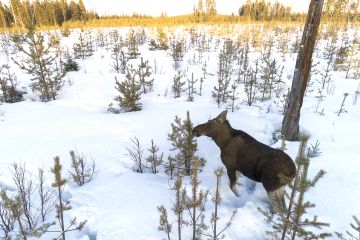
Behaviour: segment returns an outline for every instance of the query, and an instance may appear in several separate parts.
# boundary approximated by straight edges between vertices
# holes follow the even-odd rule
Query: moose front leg
[[[238,177],[240,176],[240,172],[237,171],[232,169],[227,169],[227,173],[230,181],[230,187],[232,191],[233,191],[235,195],[239,197],[240,196],[236,188],[237,182]]]

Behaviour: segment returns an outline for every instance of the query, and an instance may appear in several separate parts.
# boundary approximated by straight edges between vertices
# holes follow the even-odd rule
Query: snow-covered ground
[[[60,156],[64,177],[71,166],[69,151],[74,149],[94,159],[99,173],[93,181],[81,187],[69,183],[65,190],[66,195],[72,206],[72,210],[66,213],[68,219],[76,216],[80,220],[88,220],[85,227],[80,233],[72,233],[72,239],[110,240],[121,239],[165,239],[164,233],[157,230],[160,218],[156,206],[163,205],[168,208],[170,221],[176,223],[171,210],[175,195],[168,186],[172,184],[162,167],[159,174],[139,174],[132,170],[133,163],[127,156],[126,148],[131,146],[130,139],[136,136],[144,148],[149,148],[151,139],[159,146],[166,159],[170,152],[170,144],[167,139],[175,114],[184,119],[188,110],[194,125],[204,122],[220,113],[226,106],[218,107],[211,95],[217,79],[217,58],[219,50],[214,48],[216,40],[214,36],[210,51],[203,54],[202,61],[207,61],[207,71],[212,74],[206,77],[202,96],[196,95],[194,102],[188,102],[185,94],[180,98],[174,99],[171,90],[173,78],[176,74],[171,56],[165,51],[150,52],[147,45],[140,47],[141,56],[154,68],[155,62],[159,73],[151,75],[155,79],[153,92],[142,96],[143,111],[113,114],[107,112],[107,108],[117,94],[114,88],[115,76],[124,80],[124,75],[112,73],[110,52],[99,47],[94,55],[83,61],[79,60],[81,70],[66,75],[66,83],[57,100],[45,103],[33,101],[33,95],[30,91],[24,102],[0,105],[0,187],[13,190],[14,185],[9,166],[14,162],[24,162],[29,175],[35,180],[39,166],[45,169],[49,186],[53,180],[50,170],[54,156]],[[348,230],[352,215],[360,215],[360,141],[360,103],[353,105],[352,97],[359,84],[359,80],[345,79],[345,72],[335,72],[332,78],[336,87],[333,94],[327,95],[319,107],[324,109],[324,116],[314,112],[317,104],[316,90],[305,97],[301,117],[301,130],[310,134],[310,145],[319,140],[322,154],[310,163],[310,178],[323,168],[327,173],[325,177],[305,196],[317,206],[309,213],[332,225],[326,231],[343,231]],[[228,178],[224,176],[221,183],[222,204],[219,210],[222,224],[227,221],[234,209],[238,210],[232,225],[225,233],[227,239],[266,239],[266,231],[270,226],[257,208],[269,208],[266,192],[262,185],[241,177],[240,197],[236,197],[228,186]],[[240,103],[246,98],[242,89],[239,93],[238,110],[228,113],[228,118],[233,127],[245,131],[260,141],[270,145],[274,144],[273,133],[281,128],[282,116],[279,108],[270,100],[251,107]],[[206,159],[207,163],[200,174],[201,188],[215,191],[214,169],[222,165],[217,147],[210,139],[203,137],[198,139],[198,155]],[[194,48],[190,48],[180,67],[190,79],[192,71],[198,80],[202,75],[201,64],[192,63],[193,56],[198,54]],[[284,69],[284,78],[290,86],[297,54],[287,54],[284,62],[274,51]],[[10,61],[12,71],[16,73],[21,86],[27,86],[30,77],[23,73]],[[298,142],[287,142],[287,153],[295,159],[297,153]],[[350,94],[345,104],[346,113],[337,116],[345,91]],[[62,40],[63,45],[71,46],[78,36],[76,30],[71,36]],[[213,209],[212,202],[208,201],[205,214],[208,223]],[[185,230],[184,239],[190,239],[190,231]],[[140,59],[130,60],[135,68]],[[253,48],[251,54],[252,59],[258,55]],[[181,34],[185,28],[179,28],[175,34]],[[231,34],[235,40],[238,34],[235,30]],[[2,54],[1,63],[5,63],[7,58]],[[120,29],[125,34],[128,29]],[[276,143],[273,147],[279,147],[280,143]],[[326,60],[318,58],[324,64]]]

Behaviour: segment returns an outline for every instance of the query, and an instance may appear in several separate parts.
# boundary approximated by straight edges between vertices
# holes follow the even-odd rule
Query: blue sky
[[[98,13],[103,14],[130,14],[134,12],[150,15],[157,16],[164,12],[165,12],[169,15],[177,15],[191,12],[195,4],[197,4],[198,0],[84,0],[85,6],[89,9],[95,9]],[[237,13],[239,6],[246,0],[216,0],[218,13],[222,13],[227,14],[232,12]],[[297,11],[307,11],[310,0],[278,0],[278,2],[291,6]]]

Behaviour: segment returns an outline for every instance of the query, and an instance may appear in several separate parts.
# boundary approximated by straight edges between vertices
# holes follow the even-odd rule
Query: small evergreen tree
[[[71,164],[71,168],[72,168],[69,172],[70,176],[70,180],[75,183],[79,185],[77,186],[82,186],[87,183],[93,180],[96,176],[98,172],[96,169],[96,165],[94,160],[89,161],[85,155],[72,150],[71,152],[70,150]]]
[[[237,90],[238,86],[238,83],[234,81],[231,86],[231,91],[229,99],[231,101],[230,103],[231,111],[234,112],[237,107],[236,104],[236,100],[238,100],[238,94]]]
[[[22,220],[23,211],[21,205],[21,199],[19,195],[17,195],[14,197],[9,197],[6,192],[7,191],[1,190],[1,195],[0,195],[2,202],[3,206],[10,212],[12,220],[10,221],[14,221],[14,225],[16,221],[17,226],[18,224],[19,229],[19,233],[18,237],[22,239],[27,240],[28,233],[25,229],[23,225]]]
[[[329,226],[329,224],[318,221],[317,215],[310,219],[306,218],[307,209],[315,207],[315,204],[305,200],[304,195],[310,188],[315,186],[318,181],[324,176],[325,172],[321,170],[317,173],[313,179],[308,179],[308,172],[311,159],[320,155],[318,142],[314,145],[308,148],[306,147],[308,139],[307,137],[302,137],[298,155],[295,161],[297,166],[297,170],[294,181],[290,186],[291,192],[290,194],[286,193],[285,195],[288,199],[288,205],[285,204],[285,200],[279,199],[277,201],[275,214],[270,212],[259,208],[259,209],[264,215],[268,221],[272,223],[272,230],[268,232],[272,239],[280,239],[282,240],[289,239],[293,240],[297,237],[304,239],[324,239],[332,235],[329,233],[316,233],[311,230],[311,228],[315,228],[320,229]],[[280,176],[285,181],[287,181],[284,176]]]
[[[175,173],[176,167],[176,163],[174,158],[170,156],[168,156],[167,161],[166,165],[165,163],[164,165],[165,169],[165,173],[169,175],[170,176],[170,180],[174,180],[173,179]]]
[[[84,59],[87,57],[92,56],[94,52],[94,43],[95,41],[92,36],[90,32],[85,32],[82,28],[77,41],[73,46],[73,49],[75,57],[75,58],[80,59],[78,58]]]
[[[71,209],[70,203],[64,201],[63,191],[64,187],[67,182],[67,180],[62,178],[61,172],[62,170],[62,164],[61,166],[59,157],[55,157],[54,160],[54,166],[51,170],[51,171],[54,175],[55,180],[52,186],[56,189],[57,193],[58,203],[56,206],[57,215],[56,216],[58,220],[61,230],[59,231],[60,235],[60,236],[55,239],[67,240],[66,239],[66,233],[68,232],[75,231],[79,231],[83,228],[86,223],[86,221],[80,222],[78,225],[75,218],[72,219],[69,226],[66,226],[66,224],[64,220],[64,212]]]
[[[223,176],[224,172],[223,168],[219,168],[214,171],[214,173],[216,177],[216,187],[215,194],[211,195],[211,199],[214,203],[214,210],[212,213],[210,222],[211,224],[211,232],[209,235],[208,233],[202,234],[208,237],[212,240],[219,240],[225,238],[224,231],[231,226],[233,218],[234,218],[238,210],[234,210],[232,215],[230,219],[226,224],[224,228],[220,230],[218,228],[218,222],[220,218],[218,212],[219,205],[221,204],[221,200],[222,200],[220,192],[220,187],[221,177]]]
[[[180,71],[176,74],[178,75],[175,75],[173,80],[172,91],[174,94],[174,98],[178,98],[182,95],[180,94],[186,90],[183,87],[185,84],[186,83],[181,81],[181,80],[183,76]]]
[[[128,61],[129,60],[125,53],[122,49],[122,44],[118,43],[115,42],[111,50],[111,57],[113,61],[112,62],[111,66],[113,70],[117,73],[120,73],[125,74]]]
[[[170,53],[173,59],[174,63],[174,69],[178,69],[179,66],[181,61],[182,61],[185,54],[185,45],[184,40],[179,40],[173,39],[170,43]]]
[[[151,147],[148,149],[147,149],[150,153],[150,154],[146,159],[146,160],[149,164],[149,168],[150,168],[152,173],[154,174],[158,173],[158,166],[160,166],[163,162],[163,153],[160,155],[157,154],[158,150],[159,152],[159,147],[156,145],[155,145],[153,140],[151,140]]]
[[[136,75],[139,77],[139,81],[141,88],[142,92],[145,94],[148,92],[152,91],[154,79],[148,79],[151,77],[152,71],[151,66],[150,68],[149,63],[147,59],[144,63],[142,56],[141,58],[141,61],[139,65],[137,70],[135,70]]]
[[[26,57],[21,63],[13,59],[16,64],[23,70],[33,76],[30,86],[33,91],[39,92],[41,100],[46,102],[47,101],[55,100],[59,92],[63,86],[63,79],[67,72],[57,60],[59,56],[58,51],[54,51],[55,43],[54,41],[50,41],[45,45],[45,39],[43,34],[39,32],[36,32],[34,26],[29,25],[27,28],[27,34],[18,36],[15,41],[17,50],[23,53]]]
[[[15,74],[11,73],[9,65],[5,64],[1,66],[0,67],[0,90],[2,94],[0,96],[0,100],[1,102],[12,103],[18,102],[23,100],[22,94],[23,93],[16,89],[18,84]]]
[[[195,81],[194,77],[194,73],[192,73],[191,79],[187,79],[188,84],[187,91],[188,95],[188,99],[187,100],[191,102],[195,101],[194,100],[194,94],[196,94],[196,90],[195,86],[194,86],[197,81],[199,80],[196,79]]]
[[[171,143],[172,147],[169,151],[175,152],[175,156],[169,156],[176,164],[176,168],[184,170],[184,175],[190,175],[193,170],[192,168],[194,164],[195,153],[197,150],[197,144],[192,133],[193,125],[190,119],[190,114],[188,110],[186,119],[182,122],[180,118],[176,115],[175,118],[174,123],[171,123],[172,132],[168,135],[168,139]],[[200,169],[205,163],[205,159],[199,159],[199,164],[198,168]]]
[[[258,69],[259,71],[258,64],[258,58],[255,62],[255,66],[254,68],[250,67],[250,69],[245,73],[244,80],[244,90],[246,94],[246,98],[245,102],[250,106],[256,101],[256,98],[258,90]]]
[[[205,230],[209,227],[205,224],[204,219],[205,204],[207,200],[208,191],[199,190],[199,186],[200,182],[198,179],[198,174],[200,163],[200,159],[194,156],[194,160],[193,169],[191,175],[191,193],[189,194],[185,193],[184,204],[189,213],[190,217],[189,225],[191,226],[192,230],[192,240],[198,240]]]
[[[79,71],[80,68],[78,63],[75,60],[73,56],[68,49],[65,53],[65,62],[62,64],[64,64],[64,68],[66,72],[77,71]]]
[[[168,216],[166,208],[162,205],[158,207],[158,211],[160,212],[160,220],[158,228],[159,231],[164,231],[167,235],[167,239],[170,240],[170,233],[172,229],[172,224],[169,223]]]
[[[128,57],[129,59],[133,59],[137,58],[140,54],[138,50],[138,44],[135,33],[133,29],[130,29],[130,30],[127,37],[127,43],[128,53],[127,51]]]
[[[141,91],[140,86],[135,80],[135,74],[134,74],[132,69],[127,69],[126,79],[122,82],[119,82],[115,76],[116,83],[115,88],[120,94],[120,95],[114,98],[121,110],[126,111],[124,112],[140,111],[142,108],[142,104],[139,102],[141,98]],[[110,111],[112,106],[111,105],[109,109]],[[116,110],[115,113],[117,113]]]
[[[219,107],[221,103],[226,103],[230,96],[231,90],[229,90],[231,81],[231,77],[233,72],[233,66],[232,66],[235,55],[236,49],[234,45],[232,40],[226,40],[222,49],[218,57],[218,71],[217,73],[218,77],[218,81],[217,86],[214,87],[214,92],[213,90],[212,95],[215,99]]]
[[[181,172],[177,177],[176,181],[174,183],[173,187],[171,188],[175,193],[175,199],[174,204],[172,210],[174,213],[176,217],[176,222],[178,238],[180,240],[182,239],[182,232],[183,226],[188,223],[184,220],[185,201],[184,203],[184,201],[186,194],[186,192],[183,186],[183,178]]]

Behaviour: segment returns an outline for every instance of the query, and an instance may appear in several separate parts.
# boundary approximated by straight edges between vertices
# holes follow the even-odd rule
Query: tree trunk
[[[282,125],[282,133],[286,140],[294,141],[298,139],[299,131],[299,127],[300,113],[306,88],[309,78],[311,67],[311,61],[320,22],[324,0],[311,0],[308,13],[306,22],[303,33],[301,44],[296,63],[292,85],[291,92],[289,98],[289,102],[288,107],[285,114]]]

